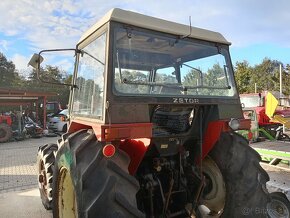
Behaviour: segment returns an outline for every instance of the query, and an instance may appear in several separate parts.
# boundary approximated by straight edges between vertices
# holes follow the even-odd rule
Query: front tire
[[[38,184],[42,203],[47,210],[51,209],[52,207],[52,192],[53,174],[53,170],[55,159],[56,153],[59,147],[55,144],[51,143],[39,147],[37,156],[38,178]]]
[[[53,213],[55,218],[88,217],[141,217],[144,215],[137,209],[136,200],[136,194],[139,188],[138,181],[128,173],[129,157],[125,152],[117,149],[115,155],[110,158],[105,157],[102,151],[103,147],[103,143],[98,142],[92,130],[82,130],[70,135],[66,140],[61,142],[61,147],[56,157],[55,174],[53,193],[54,209]]]
[[[248,144],[248,141],[241,136],[235,133],[222,133],[219,140],[209,155],[219,169],[224,181],[224,185],[222,185],[220,181],[213,181],[209,182],[213,188],[215,187],[216,196],[211,190],[208,190],[208,195],[203,195],[204,204],[209,205],[208,209],[211,212],[207,215],[215,217],[218,216],[227,218],[232,217],[238,218],[241,217],[267,217],[267,203],[271,200],[266,189],[266,182],[269,181],[269,176],[262,168],[259,163],[261,159],[258,153],[251,148]],[[220,204],[221,206],[217,212],[217,202],[223,202],[220,198],[222,193],[224,196],[224,204]],[[208,178],[220,178],[220,176],[208,176]],[[212,166],[216,166],[213,163]]]
[[[0,142],[5,142],[9,141],[12,136],[13,133],[11,127],[7,124],[5,123],[1,123],[0,126]]]

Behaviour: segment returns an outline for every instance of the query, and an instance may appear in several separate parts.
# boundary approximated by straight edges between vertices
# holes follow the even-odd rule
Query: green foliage
[[[279,68],[281,63],[282,67],[283,94],[288,95],[290,94],[290,75],[285,72],[290,70],[290,66],[288,63],[285,68],[282,63],[276,60],[272,60],[266,57],[262,62],[263,63],[251,67],[247,61],[237,62],[235,66],[235,76],[238,87],[240,93],[253,93],[255,90],[255,83],[257,87],[257,92],[268,91],[279,91],[280,89]]]
[[[21,77],[15,67],[14,63],[6,58],[4,54],[0,53],[0,87],[3,87],[35,91],[50,92],[58,94],[55,96],[48,97],[48,101],[59,101],[64,108],[68,104],[69,94],[70,90],[68,86],[58,85],[49,84],[40,82],[37,78],[36,70],[32,69],[30,74],[28,78]],[[67,83],[71,83],[72,79],[71,75],[67,76],[65,72],[61,72],[57,67],[47,65],[44,69],[41,69],[41,75],[44,80],[54,82],[59,84],[63,82]]]
[[[120,75],[118,74],[116,74],[115,82],[117,90],[124,93],[131,93],[133,89],[136,93],[148,93],[149,87],[149,86],[140,85],[134,84],[125,84],[120,81]],[[128,70],[124,70],[120,73],[122,73],[122,79],[127,79],[128,81],[137,82],[144,82],[148,81],[148,76],[149,72],[148,71],[144,71]],[[158,78],[161,79],[166,79],[164,78]]]
[[[203,72],[198,69],[191,69],[185,76],[183,80],[184,85],[187,85],[192,86],[194,83],[197,86],[219,87],[226,87],[228,86],[225,73],[225,69],[220,66],[221,65],[217,63],[212,66],[212,68],[208,69],[207,72]],[[213,91],[212,90],[214,89],[207,89],[205,88],[198,91],[196,90],[189,90],[189,94],[191,92],[197,92],[200,94],[207,95],[211,95]],[[215,93],[217,93],[221,95],[223,95],[225,91],[222,89],[215,89]]]
[[[192,69],[188,71],[184,77],[183,81],[182,81],[185,86],[193,85],[194,84],[199,85],[198,82],[199,82],[201,78],[200,77],[200,72],[202,72],[194,69]]]
[[[31,90],[39,91],[56,93],[57,95],[56,96],[52,96],[47,99],[50,101],[59,101],[64,108],[68,103],[69,95],[70,90],[68,86],[61,85],[61,83],[66,83],[70,84],[72,79],[72,76],[66,76],[65,72],[61,72],[58,68],[58,67],[47,65],[46,64],[45,68],[41,68],[40,72],[40,76],[42,80],[49,82],[52,82],[57,84],[45,83],[44,83],[38,80],[37,76],[36,71],[35,69],[32,70],[28,78],[25,82],[27,86],[31,88]]]
[[[251,77],[253,73],[253,71],[252,67],[250,67],[248,62],[246,61],[242,61],[244,62],[237,62],[235,68],[235,76],[238,88],[239,88],[239,92],[242,93],[254,92],[254,87],[252,87]]]
[[[0,87],[13,87],[19,85],[19,83],[21,79],[17,71],[16,71],[14,63],[12,61],[8,61],[6,57],[0,51]]]

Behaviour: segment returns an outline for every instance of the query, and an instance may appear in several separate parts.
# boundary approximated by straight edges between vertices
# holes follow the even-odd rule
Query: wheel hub
[[[209,209],[208,215],[214,215],[219,214],[223,211],[225,204],[226,194],[226,190],[224,180],[221,172],[219,168],[216,164],[210,157],[206,157],[203,162],[203,173],[205,177],[205,185],[201,203]]]
[[[73,184],[71,178],[69,171],[65,168],[64,167],[60,169],[60,173],[59,177],[60,177],[57,189],[58,194],[56,195],[58,196],[57,201],[58,218],[64,218],[68,217],[73,218],[78,218],[77,208],[76,197]]]
[[[289,210],[288,210],[286,205],[282,202],[278,200],[274,199],[272,199],[272,200],[267,206],[267,210],[269,217],[274,218],[288,218],[290,214],[289,215]]]

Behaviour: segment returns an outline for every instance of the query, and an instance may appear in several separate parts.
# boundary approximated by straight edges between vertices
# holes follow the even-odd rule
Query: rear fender
[[[119,146],[119,148],[127,153],[130,157],[130,163],[128,169],[129,173],[133,176],[136,172],[145,154],[150,143],[150,139],[144,138],[142,139],[132,139],[122,140]]]
[[[82,122],[84,123],[78,122],[73,122],[75,121],[71,122],[69,126],[68,127],[68,133],[73,133],[79,130],[84,129],[88,129],[93,128],[91,127],[93,126],[88,123]]]
[[[216,143],[220,137],[221,133],[230,131],[230,127],[228,125],[228,121],[222,120],[217,120],[219,121],[215,121],[209,122],[206,130],[203,137],[202,154],[202,159],[204,159],[213,148]]]
[[[128,169],[131,175],[135,174],[146,152],[150,142],[151,135],[147,133],[143,135],[147,138],[142,138],[128,139],[120,140],[119,148],[126,152],[129,155],[131,160]],[[209,122],[203,138],[202,153],[202,159],[210,152],[220,137],[222,132],[232,131],[228,125],[228,120],[219,120],[215,121]],[[86,129],[93,128],[97,138],[102,141],[103,137],[101,136],[102,134],[101,125],[89,125],[92,123],[86,122],[81,122],[73,122],[69,125],[68,132],[71,133],[81,129]]]
[[[128,170],[131,175],[135,174],[146,152],[151,140],[150,139],[152,136],[152,123],[134,124],[120,124],[104,125],[78,120],[71,122],[68,128],[68,133],[72,133],[82,129],[93,129],[94,133],[95,133],[96,137],[99,141],[111,143],[118,147],[129,155],[130,159]]]

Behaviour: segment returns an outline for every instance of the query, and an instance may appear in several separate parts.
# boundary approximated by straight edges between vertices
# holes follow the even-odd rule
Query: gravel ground
[[[56,137],[43,137],[38,139],[28,139],[21,141],[10,142],[4,143],[0,143],[0,216],[2,218],[39,218],[37,217],[46,218],[51,218],[52,216],[51,211],[46,211],[42,205],[39,194],[37,183],[37,175],[36,160],[38,147],[44,144],[56,142],[58,138]]]
[[[23,141],[14,142],[0,143],[0,217],[7,218],[39,218],[37,217],[46,218],[52,218],[52,212],[44,209],[41,202],[37,185],[37,174],[36,161],[38,146],[49,143],[55,143],[59,137],[45,137],[37,139],[27,139]],[[272,173],[267,167],[263,166],[270,174]]]
[[[37,151],[39,146],[47,143],[56,142],[57,137],[41,137],[43,138],[33,139],[34,138],[23,140],[24,141],[1,143],[0,146],[0,193],[21,190],[29,188],[37,187],[37,176],[36,163]]]

